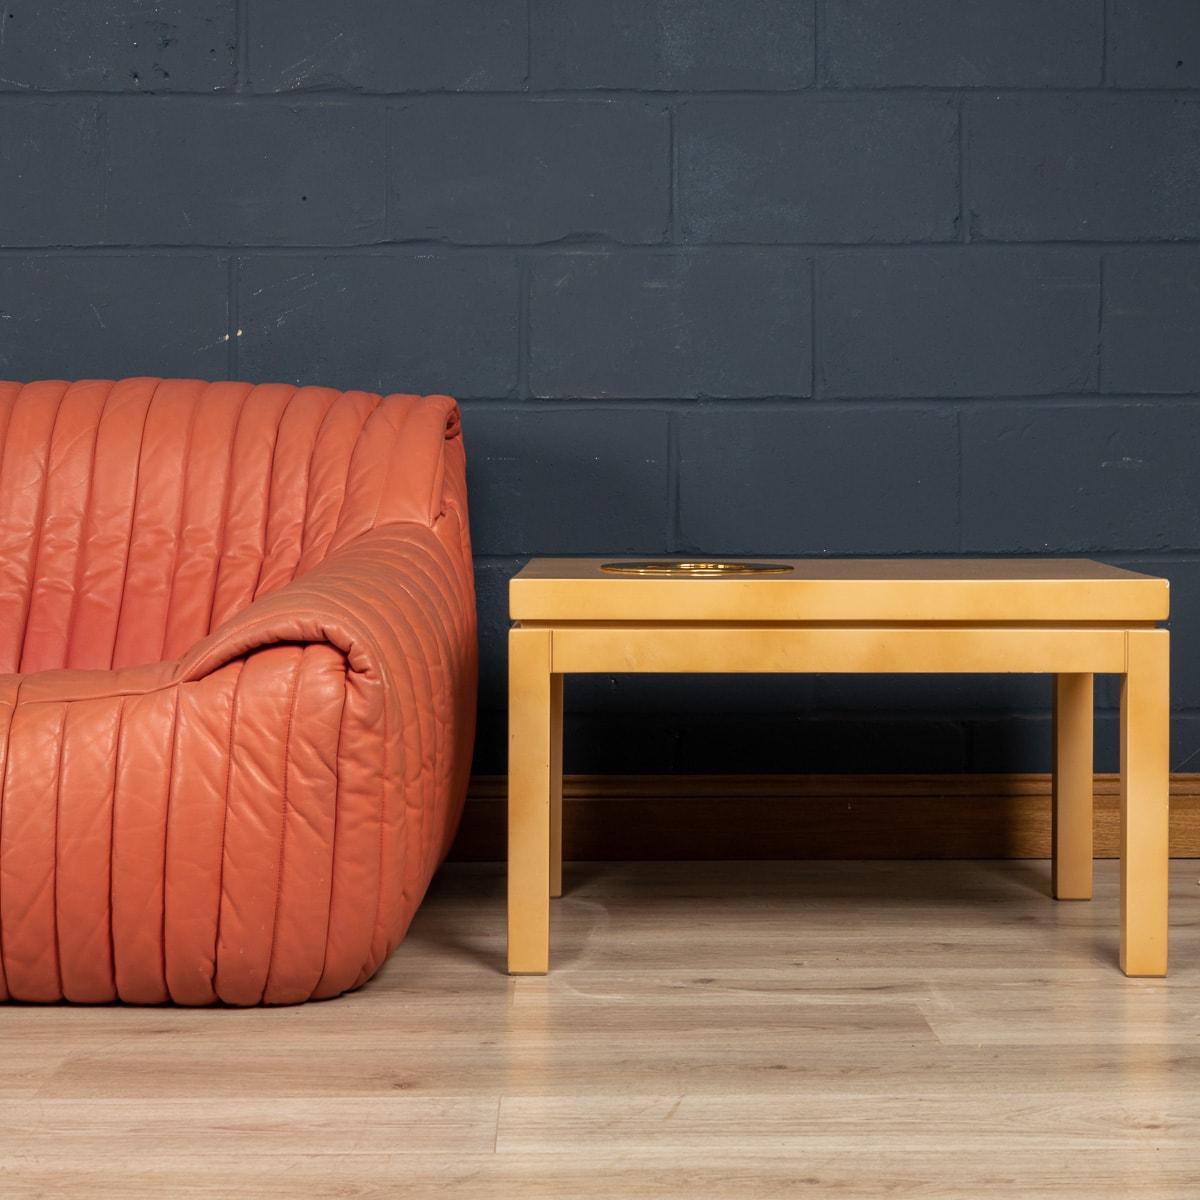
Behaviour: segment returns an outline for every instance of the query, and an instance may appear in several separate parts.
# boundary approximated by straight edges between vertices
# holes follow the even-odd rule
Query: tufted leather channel
[[[451,399],[262,385],[138,379],[0,385],[0,1000],[276,1005],[338,994],[366,982],[401,939],[458,825],[473,739],[477,652],[463,453],[457,408]]]

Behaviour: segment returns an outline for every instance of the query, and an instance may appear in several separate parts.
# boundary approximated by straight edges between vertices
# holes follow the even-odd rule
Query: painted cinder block
[[[790,409],[759,407],[711,411],[701,408],[678,415],[680,544],[703,554],[864,555],[954,552],[958,547],[957,500],[957,431],[955,414],[941,407],[808,404]]]
[[[650,91],[790,90],[811,85],[814,71],[814,0],[687,0],[605,0],[533,0],[531,79],[537,89],[640,89]]]
[[[1096,351],[1099,305],[1099,263],[1096,254],[1074,250],[946,247],[935,249],[855,251],[820,258],[817,277],[817,373],[819,394],[830,397],[958,397],[1089,392],[1096,389]]]
[[[49,378],[116,378],[137,375],[225,378],[229,359],[228,262],[220,258],[168,253],[86,253],[0,255],[0,378],[26,380]]]
[[[503,555],[618,553],[652,553],[662,546],[667,524],[669,468],[668,419],[666,412],[634,405],[615,407],[558,407],[540,403],[514,408],[483,402],[471,405],[464,418],[464,436],[471,448],[470,478],[473,546],[482,554]]]
[[[248,49],[249,82],[254,90],[266,92],[312,91],[411,92],[436,91],[485,91],[521,88],[527,73],[527,0],[406,0],[402,3],[373,0],[254,0],[248,6]]]
[[[1107,59],[1112,82],[1120,88],[1200,88],[1200,6],[1193,0],[1112,0],[1109,10]]]
[[[389,114],[390,177],[389,232],[394,240],[443,240],[459,243],[536,243],[589,238],[641,244],[665,241],[670,228],[670,116],[662,106],[636,101],[593,99],[574,101],[496,97],[482,104],[477,97],[429,97],[398,104]]]
[[[1104,28],[1103,4],[1093,0],[1002,0],[825,0],[822,24],[824,83],[851,88],[904,87],[1090,87],[1101,83]]]
[[[1106,254],[1104,283],[1105,303],[1102,331],[1102,382],[1106,392],[1188,393],[1200,396],[1200,252],[1193,248],[1147,248]]]
[[[512,255],[497,252],[389,253],[252,256],[239,261],[237,293],[241,335],[238,340],[238,372],[248,378],[311,382],[379,391],[442,392],[462,397],[508,395],[516,386],[517,267]]]
[[[210,92],[231,91],[237,79],[236,0],[36,0],[7,0],[0,12],[0,91]]]
[[[1085,404],[1009,403],[979,407],[962,413],[963,494],[962,511],[964,549],[983,553],[1084,554],[1103,557],[1114,552],[1194,549],[1200,534],[1200,472],[1195,471],[1195,449],[1200,443],[1200,406],[1185,400],[1164,404],[1115,401]]]
[[[108,241],[120,244],[225,245],[331,245],[379,242],[384,237],[385,117],[382,111],[344,102],[289,103],[142,98],[113,100],[107,107],[105,209],[101,227]]]
[[[102,237],[100,225],[104,214],[102,116],[98,102],[92,99],[39,97],[0,109],[0,245],[7,247],[95,245]]]
[[[808,95],[698,99],[681,104],[677,121],[679,230],[682,239],[703,242],[861,243],[957,240],[958,213],[958,116],[956,104],[947,99],[904,96],[849,97]]]
[[[537,397],[693,398],[808,394],[811,373],[809,261],[795,250],[717,249],[562,253],[532,263],[530,290],[530,388]]]
[[[1000,241],[1165,241],[1200,237],[1200,97],[1086,93],[1075,95],[999,95],[971,100],[967,106],[968,147],[966,205],[972,239]]]

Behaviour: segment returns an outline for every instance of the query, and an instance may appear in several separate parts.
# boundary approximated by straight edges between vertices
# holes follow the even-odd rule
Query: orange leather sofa
[[[387,396],[320,388],[142,379],[0,385],[0,998],[28,1001],[279,1004],[335,995],[366,982],[401,939],[453,835],[464,798],[473,733],[477,656],[463,451],[456,405],[446,397]]]

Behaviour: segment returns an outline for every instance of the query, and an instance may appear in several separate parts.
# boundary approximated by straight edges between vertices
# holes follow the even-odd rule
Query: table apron
[[[551,670],[556,673],[1126,673],[1130,630],[1121,628],[845,626],[837,627],[722,626],[705,628],[623,624],[619,626],[551,626]]]

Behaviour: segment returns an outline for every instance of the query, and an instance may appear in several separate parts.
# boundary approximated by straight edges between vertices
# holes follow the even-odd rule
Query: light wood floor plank
[[[505,976],[502,873],[491,867],[452,866],[435,885],[407,940],[374,983],[342,1000],[278,1010],[192,1010],[10,1006],[0,1009],[0,1197],[29,1197],[273,1197],[644,1198],[880,1197],[929,1200],[1197,1200],[1200,1176],[1200,868],[1191,861],[1172,864],[1172,973],[1164,980],[1125,980],[1117,970],[1117,864],[1098,862],[1094,902],[1050,901],[1048,863],[654,863],[567,866],[567,895],[553,906],[554,971],[542,979]]]
[[[0,1174],[6,1200],[85,1197],[89,1200],[297,1200],[391,1200],[400,1195],[406,1200],[567,1200],[671,1200],[709,1196],[742,1200],[881,1200],[965,1200],[980,1196],[993,1200],[1196,1200],[1196,1171],[1194,1155],[1147,1150],[1077,1152],[1023,1147],[1018,1162],[1011,1151],[984,1149],[965,1157],[959,1152],[808,1153],[778,1157],[714,1152],[613,1157],[607,1150],[601,1154],[544,1155],[528,1162],[511,1155],[462,1154],[457,1156],[308,1154],[257,1160],[245,1155],[208,1155],[162,1163],[107,1163],[67,1168],[50,1160],[25,1161],[19,1177]]]
[[[916,1088],[864,1089],[813,1092],[802,1088],[791,1096],[666,1094],[655,1096],[620,1095],[537,1098],[506,1097],[501,1101],[497,1150],[502,1153],[675,1153],[682,1157],[710,1149],[778,1155],[817,1152],[859,1152],[868,1141],[873,1150],[940,1153],[1007,1148],[1016,1156],[1030,1146],[1045,1150],[1077,1151],[1182,1148],[1200,1138],[1200,1092],[1167,1088],[1121,1089],[1117,1096],[1078,1092],[1066,1084],[1054,1095],[980,1088],[971,1096]]]
[[[436,1098],[397,1096],[224,1099],[218,1106],[207,1099],[105,1099],[101,1104],[91,1100],[38,1099],[0,1102],[0,1159],[22,1155],[55,1154],[61,1163],[82,1166],[107,1158],[128,1161],[144,1157],[159,1161],[210,1153],[282,1156],[310,1153],[315,1142],[327,1153],[345,1155],[387,1149],[394,1153],[477,1153],[494,1149],[498,1104],[488,1096]]]

